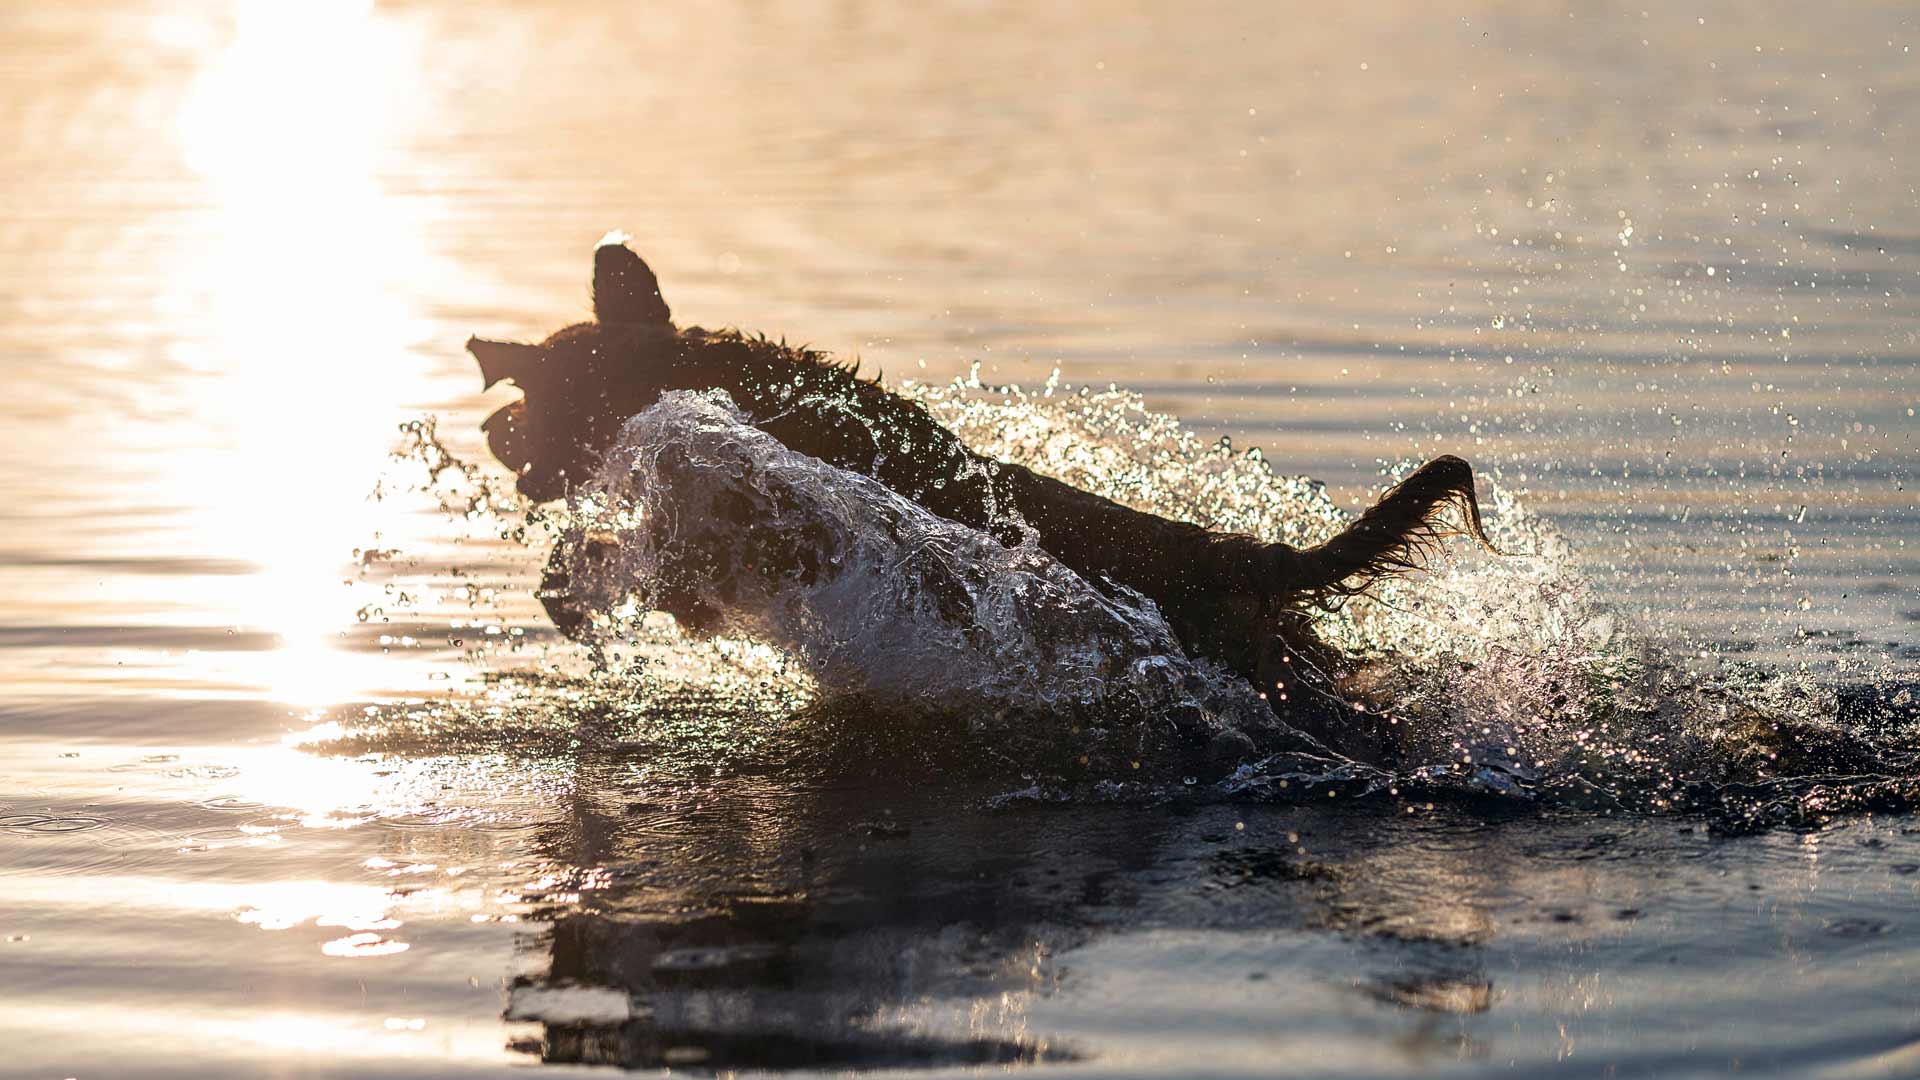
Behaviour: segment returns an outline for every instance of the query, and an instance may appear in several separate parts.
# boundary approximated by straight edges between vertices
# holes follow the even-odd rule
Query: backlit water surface
[[[1030,776],[878,757],[847,769],[765,755],[794,699],[750,649],[683,648],[655,661],[675,693],[630,687],[554,636],[530,595],[543,554],[483,492],[498,470],[437,478],[389,455],[422,416],[463,461],[483,462],[476,423],[512,391],[481,393],[467,335],[532,339],[586,315],[591,244],[620,227],[655,266],[679,320],[806,340],[899,379],[1118,387],[1355,505],[1402,461],[1457,452],[1562,534],[1595,602],[1678,670],[1870,697],[1889,730],[1911,723],[1920,659],[1915,409],[1920,406],[1920,58],[1909,4],[1210,6],[746,4],[147,4],[107,0],[0,11],[0,357],[9,385],[0,458],[0,1074],[26,1076],[492,1076],[591,1064],[702,1070],[1021,1067],[1093,1075],[1920,1075],[1920,824],[1897,799],[1797,803],[1783,828],[1522,799],[1012,798]]]

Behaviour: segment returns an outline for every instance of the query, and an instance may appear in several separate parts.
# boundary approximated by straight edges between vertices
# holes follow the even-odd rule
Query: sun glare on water
[[[211,55],[178,114],[176,134],[185,159],[211,190],[210,244],[179,253],[181,288],[203,297],[208,321],[195,363],[208,377],[202,407],[209,436],[221,446],[209,465],[218,475],[182,475],[200,497],[217,493],[207,543],[263,567],[235,614],[238,624],[275,633],[282,646],[240,677],[293,704],[316,704],[355,692],[355,658],[334,646],[353,614],[340,574],[350,552],[377,529],[366,496],[404,402],[425,393],[425,369],[406,350],[431,335],[403,293],[424,264],[417,213],[381,187],[381,164],[399,129],[394,111],[408,101],[409,38],[367,3],[289,4],[243,0],[233,13],[231,38]]]

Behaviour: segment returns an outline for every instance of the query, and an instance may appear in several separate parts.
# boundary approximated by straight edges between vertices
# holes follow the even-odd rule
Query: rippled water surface
[[[1025,1068],[1090,1075],[1920,1075],[1919,557],[1914,476],[1920,377],[1917,21],[1908,5],[1212,7],[717,5],[150,4],[109,2],[0,10],[0,356],[13,388],[0,455],[0,944],[8,981],[5,1076],[485,1076],[588,1065],[699,1070]],[[1026,677],[1077,643],[1165,658],[1149,625],[1116,608],[1111,638],[1008,599],[1002,634],[953,646],[915,609],[842,607],[789,595],[813,621],[759,624],[759,640],[692,640],[635,607],[593,648],[559,640],[531,595],[557,516],[528,518],[480,446],[476,424],[512,391],[481,391],[466,336],[534,338],[585,315],[591,244],[617,226],[653,264],[681,322],[759,330],[864,360],[984,449],[1162,512],[1294,540],[1320,537],[1408,463],[1445,451],[1475,462],[1502,559],[1456,547],[1437,571],[1325,618],[1323,630],[1366,664],[1355,722],[1213,773],[1088,751],[1087,688]],[[964,581],[1059,581],[950,538]],[[891,587],[914,572],[876,559],[845,580]],[[817,502],[867,529],[877,503]],[[1165,722],[1161,681],[1128,723]]]

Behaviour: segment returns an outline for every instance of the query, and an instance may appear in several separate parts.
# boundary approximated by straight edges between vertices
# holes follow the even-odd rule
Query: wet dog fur
[[[1190,653],[1220,662],[1268,692],[1300,682],[1329,685],[1341,659],[1311,630],[1310,611],[1364,591],[1382,577],[1416,568],[1445,534],[1462,530],[1485,544],[1470,465],[1455,456],[1437,457],[1409,476],[1342,532],[1322,545],[1304,549],[1199,527],[1136,510],[1011,463],[995,461],[972,451],[921,406],[817,352],[730,330],[676,327],[652,269],[622,242],[604,242],[594,254],[593,320],[565,327],[537,345],[473,339],[468,344],[488,386],[509,380],[524,394],[482,424],[494,456],[518,474],[517,489],[534,501],[556,500],[590,476],[625,420],[653,405],[665,391],[723,389],[761,428],[792,449],[871,478],[939,515],[1015,543],[1023,525],[1035,531],[1041,547],[1096,586],[1122,585],[1153,600]],[[558,552],[542,582],[541,597],[557,626],[573,635],[586,617],[571,604]],[[1457,510],[1461,525],[1447,524],[1447,509]],[[670,612],[697,623],[698,612]]]

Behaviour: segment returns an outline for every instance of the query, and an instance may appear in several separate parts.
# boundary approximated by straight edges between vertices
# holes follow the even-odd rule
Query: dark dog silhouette
[[[1030,526],[1042,548],[1095,585],[1121,585],[1153,599],[1190,653],[1214,659],[1269,691],[1304,678],[1321,683],[1336,671],[1338,658],[1312,631],[1308,610],[1362,592],[1381,577],[1414,569],[1453,528],[1445,523],[1444,508],[1459,508],[1465,532],[1485,544],[1470,465],[1455,456],[1437,457],[1400,483],[1337,537],[1308,549],[1209,530],[1133,509],[1024,468],[974,454],[922,407],[816,352],[733,331],[675,327],[650,267],[622,243],[608,242],[596,251],[593,284],[594,321],[567,326],[538,345],[470,339],[487,387],[504,380],[520,386],[524,397],[494,413],[483,425],[494,456],[518,473],[518,489],[536,502],[559,498],[590,476],[624,422],[672,390],[722,389],[761,428],[790,448],[872,478],[936,514],[1013,542]],[[557,626],[573,635],[586,615],[570,605],[562,560],[556,556],[542,582],[541,597]]]

